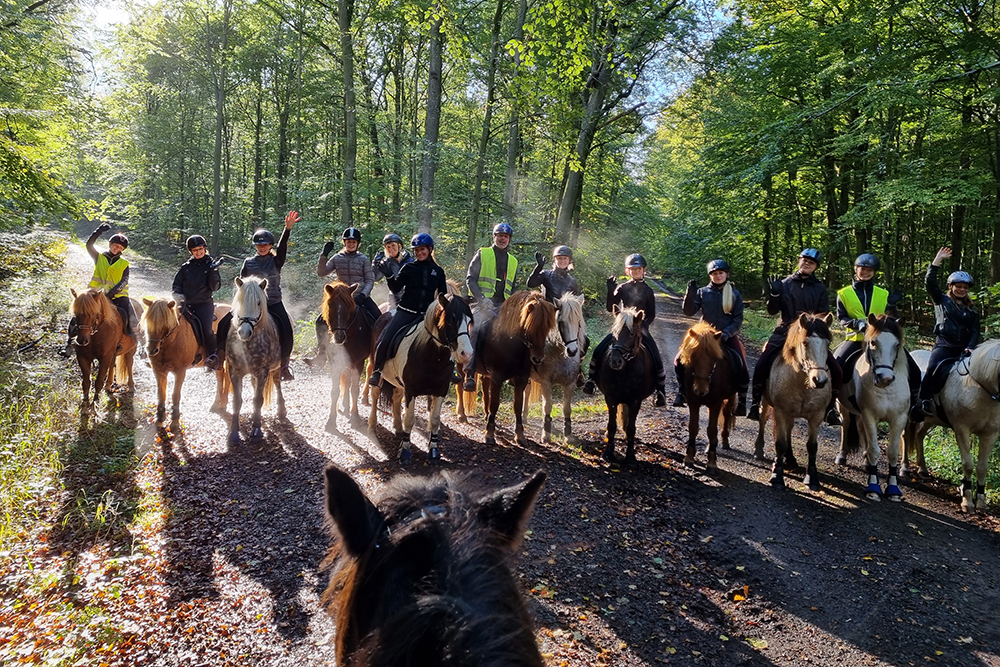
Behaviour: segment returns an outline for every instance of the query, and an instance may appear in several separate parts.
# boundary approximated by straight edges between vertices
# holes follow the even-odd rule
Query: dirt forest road
[[[638,466],[610,467],[600,458],[606,416],[601,400],[578,398],[574,421],[581,445],[539,443],[541,422],[537,409],[531,415],[528,447],[514,445],[509,407],[503,414],[496,447],[484,446],[482,419],[459,424],[449,400],[442,430],[444,469],[468,474],[490,486],[517,482],[541,467],[549,473],[516,565],[548,665],[951,665],[1000,667],[1000,543],[995,516],[963,517],[953,490],[937,484],[905,488],[902,504],[864,501],[860,462],[839,469],[832,464],[834,430],[823,426],[820,459],[823,491],[811,493],[793,473],[783,494],[769,488],[769,465],[752,459],[755,424],[739,418],[732,449],[721,453],[719,477],[704,476],[704,452],[693,470],[682,467],[687,411],[646,405],[640,416]],[[318,567],[330,540],[324,526],[322,470],[331,461],[353,473],[370,493],[399,471],[384,414],[377,445],[340,418],[340,434],[325,433],[330,381],[326,373],[292,362],[297,379],[285,385],[289,421],[280,424],[265,407],[265,440],[227,448],[226,421],[207,411],[214,395],[214,379],[201,371],[191,373],[184,390],[181,434],[157,433],[148,423],[154,398],[151,370],[138,363],[136,446],[158,461],[139,483],[158,496],[164,520],[135,530],[133,550],[108,574],[123,581],[126,598],[115,617],[130,634],[118,664],[195,665],[332,665],[333,623],[317,603],[327,578]],[[661,317],[653,329],[668,360],[688,323],[673,300],[660,296]],[[414,474],[426,474],[424,419],[418,415]],[[157,276],[132,292],[164,293],[170,276]],[[805,452],[800,431],[795,451]]]

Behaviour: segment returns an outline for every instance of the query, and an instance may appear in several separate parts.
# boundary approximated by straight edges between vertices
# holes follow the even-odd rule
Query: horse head
[[[783,352],[786,362],[799,371],[805,373],[807,385],[818,389],[826,386],[830,381],[830,371],[827,362],[831,337],[829,326],[832,321],[832,314],[828,313],[822,316],[803,313],[790,327]]]
[[[870,313],[863,343],[865,358],[873,375],[875,385],[880,388],[885,388],[892,384],[895,379],[895,368],[903,343],[903,332],[898,320],[885,315],[875,316]]]
[[[586,324],[583,314],[584,297],[567,292],[553,302],[558,312],[557,319],[559,333],[566,350],[567,357],[574,357],[583,351],[583,345],[586,335]]]
[[[179,323],[179,319],[175,309],[175,301],[160,298],[154,299],[143,297],[142,302],[146,307],[141,319],[140,326],[144,330],[146,338],[146,348],[149,356],[153,357],[159,354],[162,341],[170,334]]]
[[[471,335],[474,323],[474,318],[467,301],[460,296],[439,294],[437,302],[432,304],[429,322],[435,332],[434,336],[451,350],[453,357],[457,363],[465,364],[470,361],[473,351],[471,340]]]
[[[534,639],[530,616],[509,565],[546,476],[541,470],[525,482],[486,495],[464,478],[443,473],[428,477],[402,476],[392,479],[373,503],[349,474],[331,465],[325,470],[327,512],[340,538],[327,559],[334,571],[321,601],[336,621],[336,656],[338,665],[377,666],[408,663],[415,656],[428,663],[443,664],[444,656],[452,656],[448,663],[456,666],[492,664],[541,667],[543,663]]]
[[[640,354],[642,345],[642,323],[644,316],[644,312],[633,308],[616,309],[616,319],[612,329],[613,341],[608,354],[608,363],[611,369],[617,371],[622,370],[627,363]]]
[[[267,317],[267,298],[266,294],[267,280],[251,277],[245,280],[236,276],[235,281],[237,288],[233,301],[232,308],[233,318],[237,325],[236,332],[239,339],[245,342],[251,338],[258,323]]]
[[[338,281],[324,286],[324,298],[321,308],[322,319],[326,322],[334,344],[343,345],[347,342],[347,333],[358,315],[359,309],[353,297],[354,293],[361,287],[358,283],[348,285]]]
[[[721,345],[722,333],[706,322],[698,322],[688,330],[682,343],[680,351],[680,361],[687,369],[688,373],[692,379],[692,389],[696,395],[703,397],[709,394],[712,380],[718,363],[725,357]]]
[[[534,292],[525,301],[521,311],[520,324],[522,342],[528,347],[531,363],[535,365],[541,364],[544,359],[546,341],[550,333],[556,326],[556,307],[542,297],[540,293]]]
[[[74,299],[72,306],[72,311],[77,323],[76,346],[83,347],[89,345],[93,336],[99,331],[101,324],[111,318],[114,312],[113,306],[101,289],[89,288],[79,293],[71,289]]]

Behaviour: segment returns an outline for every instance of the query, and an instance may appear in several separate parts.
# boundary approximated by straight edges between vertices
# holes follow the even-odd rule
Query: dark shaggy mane
[[[865,340],[870,341],[877,337],[884,331],[896,336],[902,342],[904,339],[904,333],[902,328],[896,319],[883,314],[878,316],[875,321],[866,328],[865,335]]]

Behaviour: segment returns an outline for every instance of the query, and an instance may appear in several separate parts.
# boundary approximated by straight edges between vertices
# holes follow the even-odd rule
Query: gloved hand
[[[692,279],[688,281],[687,286],[687,290],[689,291],[693,291],[697,289],[698,284],[697,280],[693,279]]]
[[[887,297],[887,307],[896,307],[901,300],[903,296],[902,292],[898,289],[893,289]]]
[[[322,252],[322,256],[328,256],[336,247],[336,243],[332,241],[329,241],[324,244]]]
[[[179,310],[183,310],[186,303],[186,299],[185,299],[184,295],[177,293],[172,293],[172,297],[176,304]]]
[[[366,295],[359,290],[357,290],[351,295],[355,303],[360,305],[362,303],[366,300]]]
[[[225,259],[224,257],[220,257],[210,264],[210,268],[215,269],[217,269],[220,265],[224,263]]]
[[[777,296],[781,294],[782,290],[782,281],[779,275],[771,275],[768,279],[768,287],[769,291],[772,296]]]
[[[868,324],[867,320],[863,318],[855,320],[854,322],[856,330],[860,333],[864,333],[867,328]]]
[[[95,230],[96,233],[102,233],[106,232],[111,229],[111,225],[106,222],[102,222]]]
[[[535,259],[538,266],[540,266],[544,265],[544,258],[543,254],[539,251],[536,251],[534,254]]]
[[[394,275],[392,267],[388,262],[383,261],[378,264],[378,269],[386,278],[391,277]]]
[[[617,285],[617,281],[615,276],[609,276],[607,280],[607,288],[610,293],[615,289]]]

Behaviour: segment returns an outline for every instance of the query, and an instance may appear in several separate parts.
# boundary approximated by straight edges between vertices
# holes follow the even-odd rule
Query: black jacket
[[[928,269],[925,281],[927,290],[934,304],[936,323],[934,331],[936,335],[935,348],[940,346],[965,349],[972,349],[978,344],[980,324],[980,316],[976,311],[957,302],[941,291],[937,278],[940,267],[931,264]]]
[[[548,301],[553,302],[567,292],[577,295],[581,294],[577,279],[566,269],[541,270],[543,265],[537,265],[525,283],[528,288],[543,286],[545,297]]]
[[[744,314],[744,306],[741,294],[737,289],[733,288],[734,301],[731,313],[725,313],[723,306],[723,286],[710,284],[699,289],[689,289],[685,295],[682,307],[685,315],[692,317],[701,311],[703,320],[722,332],[724,341],[734,337],[738,333],[742,326]]]
[[[402,292],[399,302],[398,307],[413,312],[424,313],[437,294],[447,294],[447,285],[444,271],[431,257],[424,261],[414,261],[403,265],[395,276],[386,278],[389,289],[394,293]]]
[[[179,269],[173,280],[172,292],[184,296],[187,304],[192,305],[213,302],[213,293],[221,288],[221,280],[218,268],[212,268],[212,257],[207,254],[200,259],[190,258]]]
[[[780,290],[776,293],[770,290],[767,300],[767,312],[773,315],[780,313],[781,320],[772,334],[772,343],[782,342],[787,334],[788,326],[803,313],[821,315],[830,312],[828,291],[825,285],[812,274],[806,276],[796,271],[780,282]]]
[[[645,282],[630,280],[613,288],[609,285],[606,303],[606,307],[609,312],[613,312],[614,305],[636,308],[644,312],[643,323],[643,331],[648,331],[649,326],[655,318],[655,295],[653,291]]]

